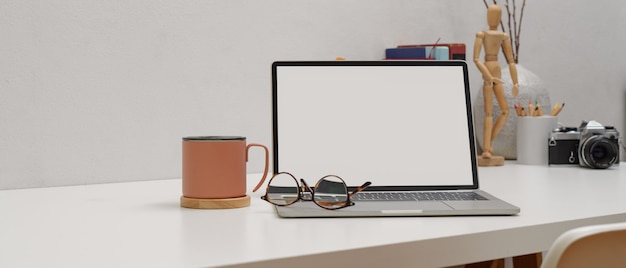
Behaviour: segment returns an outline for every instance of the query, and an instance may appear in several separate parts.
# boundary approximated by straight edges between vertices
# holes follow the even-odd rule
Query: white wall
[[[105,1],[83,0],[36,1],[30,0],[2,0],[0,4],[0,176],[0,189],[175,178],[180,177],[180,158],[181,137],[189,135],[244,135],[250,142],[271,143],[270,65],[273,60],[331,60],[339,56],[352,60],[377,60],[383,57],[385,48],[400,44],[433,42],[439,38],[444,42],[465,42],[470,49],[476,32],[486,27],[483,1],[425,0],[416,1],[384,0],[192,0],[184,1],[162,0]],[[568,103],[560,118],[563,123],[576,125],[584,118],[616,125],[624,134],[626,122],[626,71],[625,34],[626,1],[538,1],[528,0],[524,19],[520,62],[544,79],[554,100],[561,100]],[[261,152],[254,154],[249,171],[261,171]],[[471,67],[472,85],[480,85],[480,75]],[[471,88],[474,94],[481,89]]]

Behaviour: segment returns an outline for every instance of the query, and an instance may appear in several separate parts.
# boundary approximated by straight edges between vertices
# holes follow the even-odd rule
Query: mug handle
[[[261,147],[265,150],[265,167],[263,176],[261,180],[253,190],[253,192],[256,192],[263,184],[267,176],[268,172],[269,152],[268,148],[266,146],[259,144],[253,143],[251,143],[246,146],[246,162],[248,162],[248,154],[250,147],[254,146]]]

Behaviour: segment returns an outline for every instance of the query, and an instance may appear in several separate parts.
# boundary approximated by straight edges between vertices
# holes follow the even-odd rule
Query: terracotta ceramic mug
[[[248,158],[249,149],[254,146],[261,147],[265,150],[265,169],[262,180],[264,181],[268,172],[268,163],[269,157],[268,148],[264,145],[252,143],[246,145],[246,138],[238,136],[195,136],[195,137],[183,137],[182,174],[183,196],[188,198],[205,199],[225,199],[242,197],[246,195],[246,165]]]

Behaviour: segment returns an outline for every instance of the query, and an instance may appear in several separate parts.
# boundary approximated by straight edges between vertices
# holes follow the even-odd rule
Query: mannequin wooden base
[[[190,198],[181,196],[180,200],[181,204],[181,207],[189,208],[202,209],[222,209],[237,208],[246,207],[250,205],[250,196],[247,195],[243,197],[222,199],[204,199]]]
[[[492,156],[489,158],[485,158],[480,155],[478,156],[477,157],[477,165],[480,166],[486,167],[487,166],[503,166],[504,164],[504,157],[502,156]]]

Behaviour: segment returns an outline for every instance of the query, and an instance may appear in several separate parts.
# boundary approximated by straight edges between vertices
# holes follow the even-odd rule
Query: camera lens
[[[588,167],[602,169],[606,169],[616,162],[619,153],[616,141],[603,136],[595,135],[583,141],[579,152],[581,164]]]
[[[604,159],[606,155],[606,149],[605,147],[597,146],[596,147],[592,149],[591,154],[592,155],[594,159]]]

